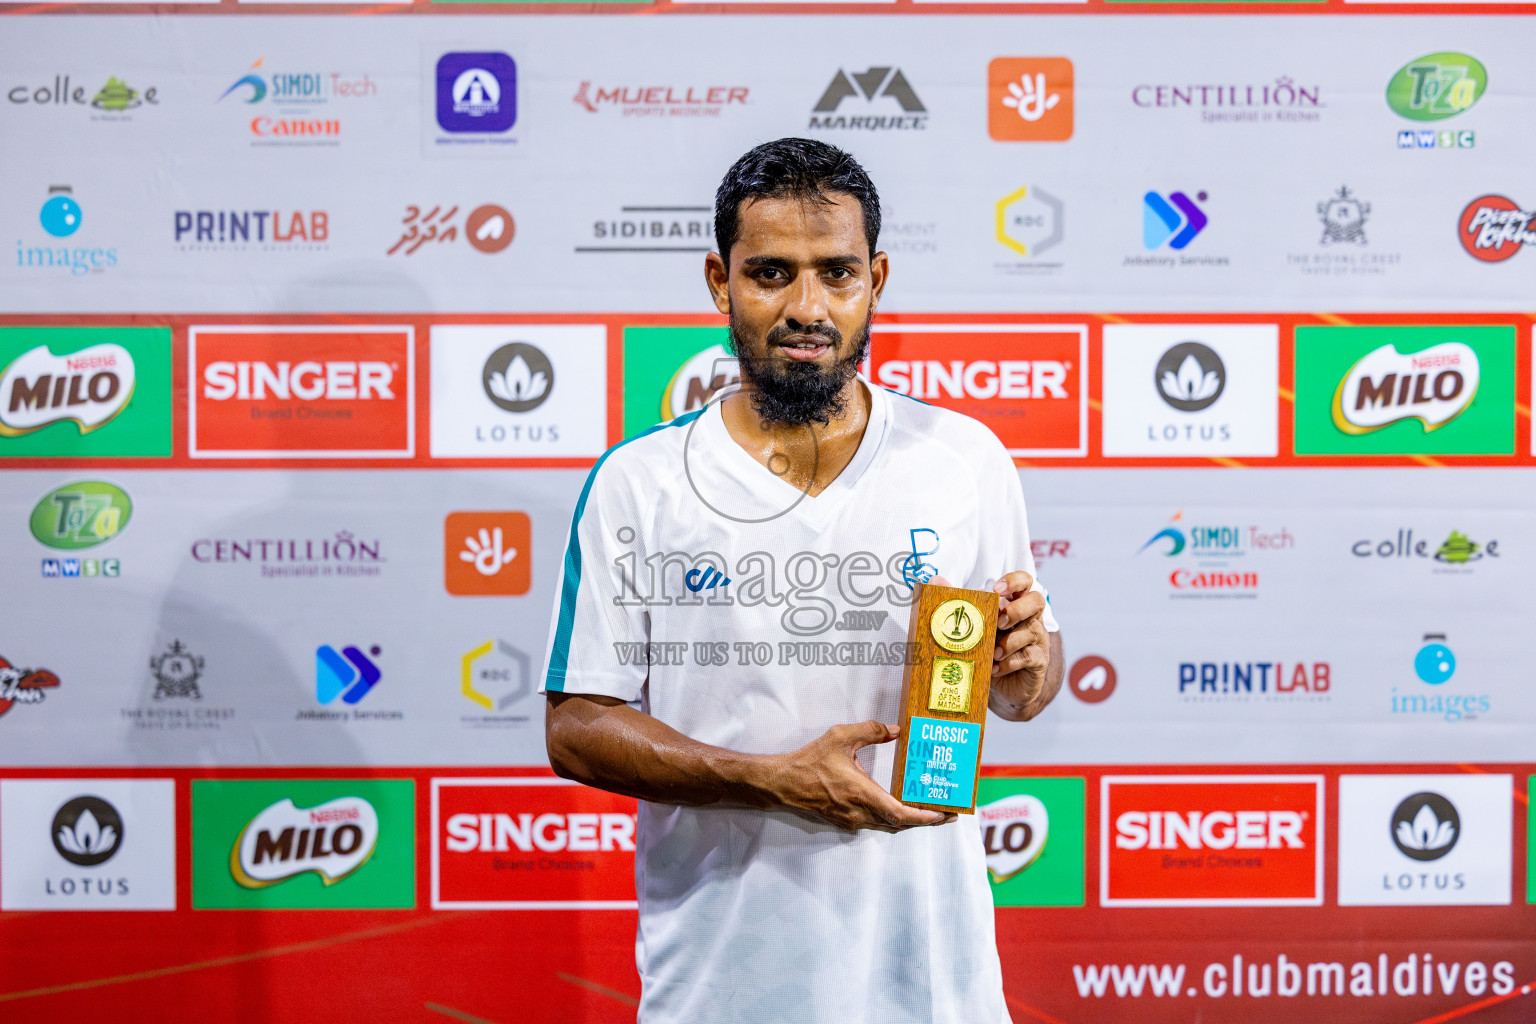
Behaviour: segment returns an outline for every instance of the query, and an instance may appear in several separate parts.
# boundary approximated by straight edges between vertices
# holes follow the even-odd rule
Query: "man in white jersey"
[[[783,1022],[993,1024],[1007,1021],[984,853],[975,817],[908,808],[889,795],[912,581],[924,578],[1002,594],[990,710],[1020,722],[1040,713],[1060,687],[1062,659],[1057,625],[1034,572],[1019,474],[1001,443],[978,421],[874,387],[859,374],[889,262],[876,248],[880,213],[875,187],[851,156],[821,142],[789,138],[754,148],[730,169],[716,196],[717,251],[706,258],[706,279],[740,361],[741,389],[607,451],[590,473],[575,510],[549,645],[546,739],[558,775],[641,799],[636,858],[641,1024],[779,1024]]]

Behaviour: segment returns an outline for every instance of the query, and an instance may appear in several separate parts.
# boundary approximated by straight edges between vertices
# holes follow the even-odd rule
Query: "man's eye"
[[[844,280],[852,276],[850,271],[844,267],[833,267],[829,272],[830,276],[837,280]]]
[[[777,280],[782,272],[774,268],[765,268],[759,272],[758,277],[761,280],[768,281]]]

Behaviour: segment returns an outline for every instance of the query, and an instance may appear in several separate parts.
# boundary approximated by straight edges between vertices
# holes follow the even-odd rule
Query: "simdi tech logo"
[[[1344,906],[1386,905],[1409,906],[1508,905],[1512,902],[1514,792],[1512,775],[1450,774],[1446,775],[1342,775],[1339,780],[1339,905]]]
[[[988,133],[994,141],[1012,142],[1065,141],[1071,138],[1074,128],[1074,69],[1070,59],[1058,57],[997,57],[988,64]]]
[[[411,780],[329,779],[325,780],[195,780],[192,784],[192,900],[194,908],[412,908],[415,904],[414,784]]]
[[[189,326],[189,455],[194,458],[403,458],[414,454],[414,328],[407,326],[361,325],[280,325],[222,326]]]
[[[234,110],[245,123],[251,146],[339,146],[345,124],[343,118],[349,102],[379,97],[378,84],[366,73],[359,74],[285,67],[275,71],[265,66],[265,57],[259,57],[247,70],[224,89],[214,103]],[[342,100],[340,107],[331,105]]]
[[[55,457],[170,456],[171,452],[171,329],[154,327],[0,327],[0,457],[34,456]]]
[[[1429,326],[1303,326],[1295,328],[1295,452],[1299,455],[1355,455],[1512,454],[1514,450],[1515,327],[1511,326],[1450,324]]]
[[[1229,906],[1320,906],[1323,901],[1323,862],[1324,778],[1316,775],[1148,776],[1104,776],[1101,781],[1100,822],[1101,905],[1106,907]]]
[[[1085,902],[1085,780],[1081,778],[1041,778],[986,778],[979,780],[976,810],[995,906],[1082,906]]]
[[[872,329],[870,355],[871,380],[897,393],[964,413],[987,425],[1013,456],[1075,457],[1087,454],[1087,327],[1080,325],[877,325]]]
[[[431,783],[431,904],[434,909],[626,909],[635,907],[634,864],[637,811],[636,800],[553,778],[434,778]]]
[[[6,869],[0,876],[0,910],[174,910],[176,906],[176,838],[175,783],[169,779],[81,779],[0,779],[0,857]]]
[[[1476,59],[1464,53],[1447,51],[1428,54],[1404,64],[1389,80],[1386,91],[1386,102],[1395,113],[1406,119],[1424,123],[1440,121],[1458,116],[1474,106],[1487,89],[1488,79],[1485,67]],[[1397,130],[1396,145],[1399,150],[1468,149],[1475,146],[1475,131],[1426,128]]]

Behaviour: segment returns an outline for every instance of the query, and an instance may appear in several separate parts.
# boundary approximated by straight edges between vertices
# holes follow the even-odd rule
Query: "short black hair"
[[[716,193],[714,223],[717,250],[729,268],[729,250],[738,237],[742,203],[761,198],[793,198],[830,203],[828,193],[846,193],[857,199],[862,209],[864,228],[870,257],[876,252],[881,220],[877,190],[861,165],[848,153],[822,141],[790,137],[758,145],[739,158],[727,172]]]

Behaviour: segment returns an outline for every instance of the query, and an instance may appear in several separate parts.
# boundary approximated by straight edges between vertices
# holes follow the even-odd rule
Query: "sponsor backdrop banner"
[[[1067,679],[1056,703],[1031,724],[989,723],[977,809],[1014,1022],[1526,1022],[1536,1017],[1536,819],[1529,814],[1536,720],[1529,586],[1536,564],[1532,381],[1536,86],[1532,4],[1145,4],[711,3],[288,5],[0,5],[0,221],[11,234],[0,262],[0,1019],[10,1021],[633,1020],[640,987],[634,966],[636,802],[551,777],[537,689],[570,519],[590,468],[607,448],[712,400],[740,374],[701,281],[720,175],[751,144],[793,134],[851,149],[879,184],[892,273],[864,370],[873,385],[975,417],[1013,454],[1029,505],[1033,556],[1063,627]],[[682,589],[702,553],[661,551],[617,560],[651,600],[733,601],[733,575],[783,603],[786,643],[739,651],[713,637],[680,654],[703,662],[859,658],[900,635],[904,564],[943,554],[939,535],[914,522],[910,551],[755,552],[695,596]]]

